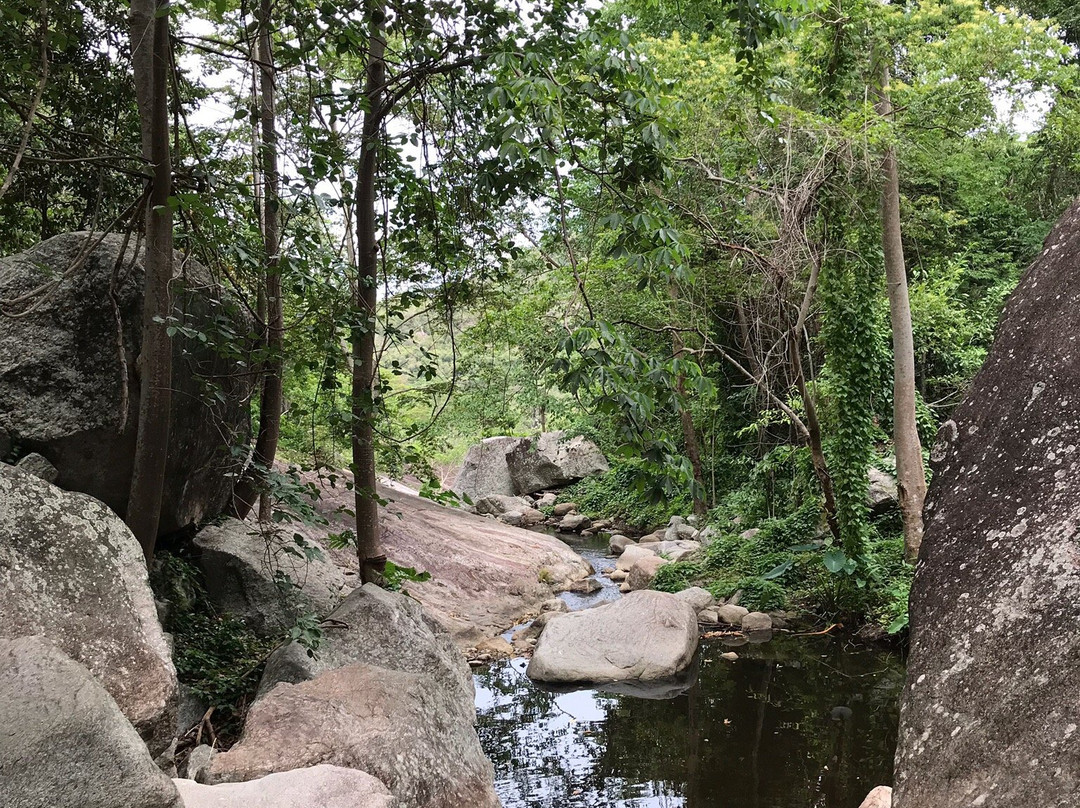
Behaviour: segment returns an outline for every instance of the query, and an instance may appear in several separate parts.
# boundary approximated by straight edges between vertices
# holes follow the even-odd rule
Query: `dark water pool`
[[[500,662],[476,674],[479,737],[495,766],[497,791],[508,808],[856,808],[873,786],[890,783],[898,717],[897,701],[903,681],[903,662],[894,654],[862,648],[832,637],[779,638],[762,645],[725,646],[718,640],[703,640],[693,678],[684,693],[665,699],[648,699],[589,690],[554,695],[535,686],[524,675],[526,660]],[[719,655],[734,650],[740,658],[730,662]]]

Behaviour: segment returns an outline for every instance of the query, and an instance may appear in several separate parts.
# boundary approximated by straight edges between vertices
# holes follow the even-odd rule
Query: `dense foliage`
[[[268,4],[271,17],[234,0],[196,0],[172,5],[171,101],[176,246],[198,256],[255,316],[257,334],[201,334],[225,352],[255,337],[254,371],[283,378],[280,456],[306,466],[349,466],[359,420],[372,430],[379,471],[447,484],[468,445],[485,436],[565,428],[596,438],[614,462],[612,471],[563,493],[584,509],[651,529],[673,513],[705,512],[718,537],[699,561],[666,567],[659,586],[703,583],[722,596],[738,590],[757,607],[801,606],[901,625],[909,569],[897,554],[897,519],[870,520],[866,497],[868,464],[889,464],[893,428],[890,323],[883,268],[880,164],[886,149],[898,155],[902,233],[908,268],[920,438],[926,447],[984,359],[1004,298],[1079,185],[1080,113],[1076,97],[1076,17],[1071,3],[1027,1],[1018,12],[972,0],[723,2],[538,3],[522,12],[498,1]],[[114,3],[44,1],[0,4],[0,250],[9,254],[66,229],[136,229],[145,172],[124,22]],[[362,156],[374,152],[375,311],[363,309]],[[270,69],[276,96],[272,126],[282,182],[267,207],[265,106],[255,79]],[[367,387],[356,387],[357,340],[373,331],[375,372]],[[892,117],[879,114],[882,65],[891,70]],[[266,211],[280,217],[280,249],[267,253]],[[281,289],[282,327],[277,341],[266,293]],[[369,79],[380,39],[385,84],[372,96]],[[210,636],[225,627],[192,623],[189,630]],[[255,40],[265,33],[271,45],[268,63]]]

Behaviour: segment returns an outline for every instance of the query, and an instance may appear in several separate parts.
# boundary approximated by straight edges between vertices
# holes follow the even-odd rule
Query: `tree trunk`
[[[376,482],[374,422],[376,405],[375,396],[377,369],[375,360],[378,265],[378,246],[376,222],[376,181],[380,143],[382,94],[385,80],[385,35],[382,29],[383,7],[378,3],[371,11],[372,19],[365,88],[368,106],[364,118],[356,197],[357,261],[358,275],[353,304],[352,348],[353,354],[352,399],[352,437],[357,553],[363,582],[378,581],[384,559],[379,552],[379,526]]]
[[[172,374],[172,347],[165,320],[171,315],[169,287],[173,271],[172,209],[167,205],[171,194],[171,164],[167,86],[170,57],[170,42],[167,0],[132,0],[129,19],[134,79],[140,122],[143,155],[154,171],[145,215],[145,279],[141,347],[137,362],[140,390],[137,436],[126,517],[127,524],[140,543],[148,562],[152,559],[158,531],[169,442]]]
[[[886,147],[882,163],[883,184],[882,215],[884,257],[889,299],[894,361],[894,442],[900,507],[902,515],[906,558],[911,562],[916,562],[923,533],[923,505],[926,493],[926,485],[921,446],[917,430],[915,372],[911,316],[901,231],[898,167],[895,148],[891,144]],[[878,109],[882,117],[891,117],[893,112],[889,92],[889,68],[883,62]]]
[[[279,440],[283,398],[283,346],[284,324],[280,269],[280,182],[276,125],[275,75],[271,45],[272,0],[260,0],[259,23],[256,56],[259,84],[260,127],[259,172],[263,178],[261,222],[266,262],[264,282],[264,293],[266,304],[266,358],[263,366],[259,426],[251,466],[234,491],[234,513],[239,518],[245,518],[258,498],[260,502],[259,518],[264,521],[270,519],[270,502],[265,490],[265,474],[273,465]]]

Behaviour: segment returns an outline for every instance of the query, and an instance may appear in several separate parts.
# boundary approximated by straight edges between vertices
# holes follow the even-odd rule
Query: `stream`
[[[718,639],[703,639],[694,665],[683,685],[646,698],[591,689],[560,693],[546,691],[525,678],[526,659],[500,661],[475,673],[478,737],[495,767],[496,788],[506,808],[855,808],[874,786],[890,783],[898,722],[898,700],[905,676],[900,655],[829,636],[779,637],[765,644],[735,646]],[[559,535],[600,570],[615,564],[606,554],[606,541]],[[603,587],[590,595],[563,594],[572,610],[619,597],[617,585],[598,575]],[[731,650],[739,655],[733,662],[720,656]]]

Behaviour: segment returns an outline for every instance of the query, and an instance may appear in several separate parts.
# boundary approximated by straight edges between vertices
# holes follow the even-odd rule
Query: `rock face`
[[[320,546],[321,557],[307,561],[293,553],[298,550],[292,539],[292,531],[284,531],[284,536],[261,533],[257,525],[229,518],[218,525],[207,526],[196,535],[194,542],[201,554],[199,563],[203,573],[208,596],[216,607],[239,617],[256,632],[268,637],[289,628],[300,614],[311,610],[321,618],[331,612],[351,589],[342,570],[333,563]],[[281,579],[284,574],[297,586],[290,586]]]
[[[214,785],[203,785],[191,780],[173,780],[186,808],[399,808],[400,804],[381,781],[367,773],[330,765],[318,765],[313,767],[272,774],[259,779],[246,782]]]
[[[1027,271],[1006,306],[992,350],[963,402],[941,429],[931,456],[935,474],[926,505],[926,529],[910,601],[912,644],[902,708],[893,803],[898,808],[981,805],[990,808],[1026,805],[1060,808],[1076,805],[1080,787],[1080,608],[1080,395],[1080,275],[1080,205],[1074,205],[1047,239],[1043,254]]]
[[[58,278],[52,294],[28,316],[0,320],[0,427],[26,450],[39,452],[58,469],[60,487],[90,494],[122,515],[126,510],[137,426],[139,383],[135,368],[141,337],[143,266],[132,241],[123,255],[123,237],[110,234],[88,252],[78,271],[63,277],[93,241],[86,232],[58,235],[26,252],[0,260],[0,298],[13,298]],[[224,325],[239,334],[248,332],[249,317],[218,302],[222,297],[205,268],[177,254],[178,278],[173,282],[174,313],[184,324],[207,335],[207,342],[179,334],[175,337],[171,429],[160,531],[167,533],[219,514],[228,501],[239,462],[228,450],[249,439],[248,403],[254,378],[233,360],[224,358],[211,347]],[[122,319],[123,360],[118,353],[117,314]],[[115,307],[109,293],[115,271]],[[223,395],[219,398],[206,380],[215,382]],[[122,412],[126,385],[127,413]]]
[[[176,789],[166,775],[158,769],[143,742],[110,695],[86,669],[39,636],[0,641],[0,759],[0,802],[12,808],[86,808],[90,806],[138,808],[184,808]]]
[[[581,436],[568,436],[564,431],[542,433],[536,440],[524,440],[508,448],[506,462],[516,493],[529,494],[549,488],[560,487],[593,474],[606,472],[609,468],[606,458],[595,443]]]
[[[157,616],[142,549],[124,523],[103,504],[83,494],[67,492],[12,467],[0,465],[0,639],[41,634],[97,677],[130,721],[157,752],[172,736],[177,684],[171,654]]]
[[[686,601],[670,594],[651,591],[634,592],[605,606],[554,616],[548,620],[526,674],[537,681],[552,683],[606,683],[624,681],[653,682],[673,678],[690,665],[697,647],[698,633],[696,613]]]
[[[521,616],[538,611],[542,603],[552,598],[555,590],[593,573],[590,565],[562,542],[548,535],[520,529],[397,491],[379,487],[379,495],[390,502],[381,511],[381,547],[393,562],[433,573],[430,581],[405,583],[408,594],[421,602],[426,612],[451,632],[460,648],[468,648],[519,623]],[[352,508],[353,493],[339,482],[337,487],[324,486],[317,507],[330,526],[317,530],[301,525],[289,525],[289,532],[296,531],[315,539],[351,527],[339,507]],[[355,553],[331,551],[338,564],[355,566]],[[318,482],[309,474],[302,479]]]
[[[616,569],[628,572],[631,570],[635,563],[644,558],[657,557],[656,553],[651,549],[640,545],[628,545],[620,555],[616,563]]]

